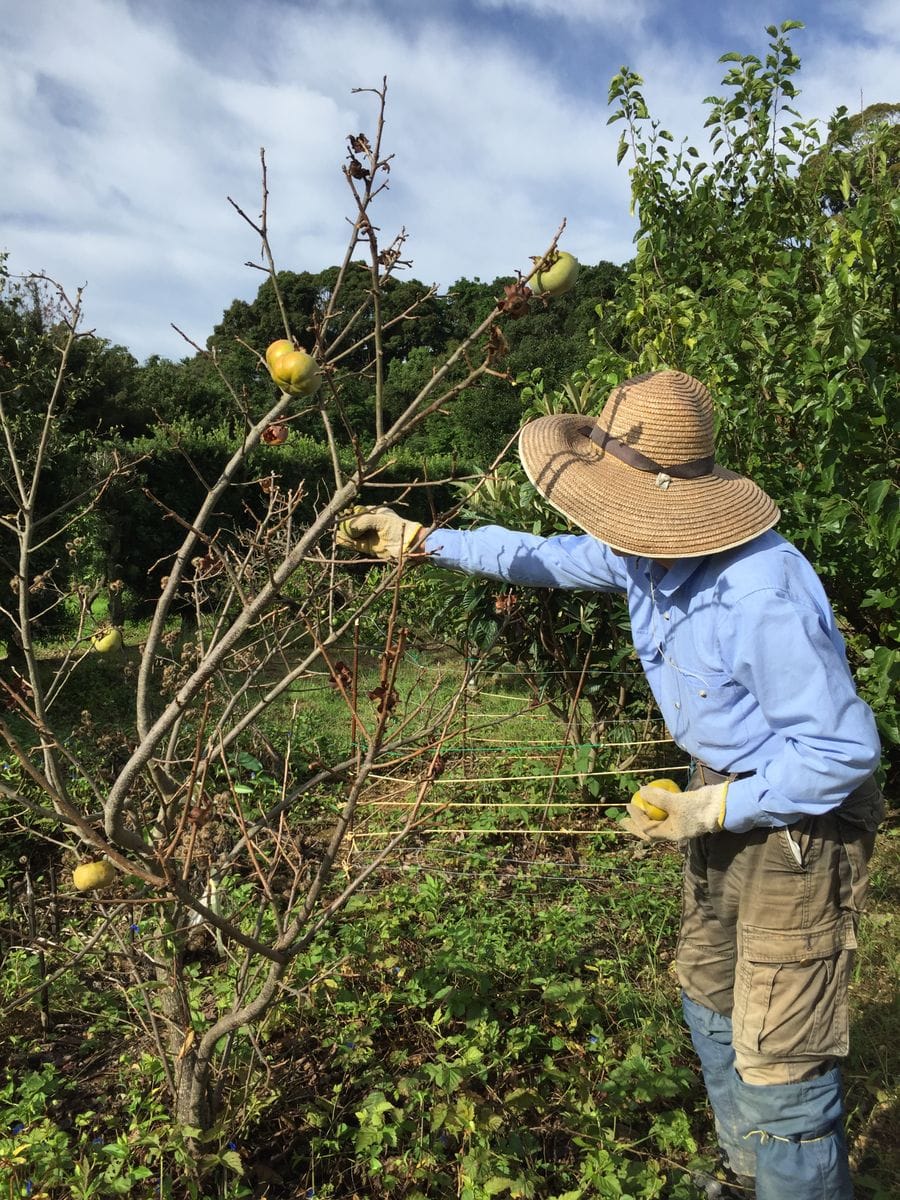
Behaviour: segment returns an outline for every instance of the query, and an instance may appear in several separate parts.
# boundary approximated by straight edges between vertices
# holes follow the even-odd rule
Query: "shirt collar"
[[[667,596],[671,596],[690,580],[691,578],[706,561],[708,556],[701,556],[675,560],[672,566],[667,570],[658,564],[648,560],[644,560],[647,571],[651,575],[656,591]]]

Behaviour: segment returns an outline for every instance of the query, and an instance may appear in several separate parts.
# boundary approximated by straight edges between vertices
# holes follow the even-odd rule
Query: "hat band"
[[[596,425],[581,427],[578,432],[586,436],[600,448],[635,469],[656,474],[663,473],[673,478],[684,479],[693,479],[710,474],[715,466],[715,456],[709,456],[682,463],[665,466],[657,463],[631,446],[614,437],[606,430]]]

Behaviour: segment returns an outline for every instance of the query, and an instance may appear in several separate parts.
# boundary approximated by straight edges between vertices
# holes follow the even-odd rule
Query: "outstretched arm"
[[[604,544],[588,534],[545,537],[488,525],[469,531],[442,529],[430,531],[421,545],[433,563],[468,573],[520,585],[571,589],[583,589],[624,592],[626,584],[623,560]]]
[[[471,531],[448,529],[427,530],[385,506],[356,509],[339,522],[336,540],[339,546],[394,561],[406,558],[422,560],[423,556],[436,565],[456,569],[466,573],[527,586],[624,591],[627,584],[623,560],[607,546],[587,534],[544,537],[490,525]]]

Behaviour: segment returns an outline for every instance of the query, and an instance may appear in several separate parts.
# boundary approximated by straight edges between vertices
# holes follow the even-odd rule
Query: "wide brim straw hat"
[[[740,546],[774,526],[781,515],[774,501],[753,481],[715,464],[713,401],[706,387],[691,376],[673,370],[630,378],[613,389],[598,418],[572,414],[549,415],[530,422],[519,433],[519,455],[530,482],[551,505],[579,527],[622,553],[662,559],[691,558]]]

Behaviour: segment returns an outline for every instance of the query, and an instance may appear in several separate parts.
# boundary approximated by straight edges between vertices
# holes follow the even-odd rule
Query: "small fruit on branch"
[[[293,348],[272,353],[273,347],[284,346],[285,342],[275,342],[267,351],[266,356],[270,374],[274,382],[284,391],[291,395],[300,396],[312,396],[320,387],[321,379],[318,365],[313,357],[303,350],[297,350]]]
[[[532,261],[539,267],[544,263],[546,268],[537,270],[528,282],[535,295],[556,297],[568,292],[575,283],[579,270],[579,264],[573,255],[567,252],[554,251],[544,258],[533,257]]]
[[[116,871],[112,864],[105,860],[83,863],[73,871],[73,882],[78,891],[86,891],[109,886],[116,877]]]
[[[266,351],[265,357],[267,365],[271,368],[275,360],[284,354],[293,352],[296,348],[291,340],[283,339],[279,339],[270,344]]]
[[[123,642],[121,631],[114,627],[110,628],[106,627],[96,630],[91,639],[93,648],[100,654],[113,654],[121,650]]]

